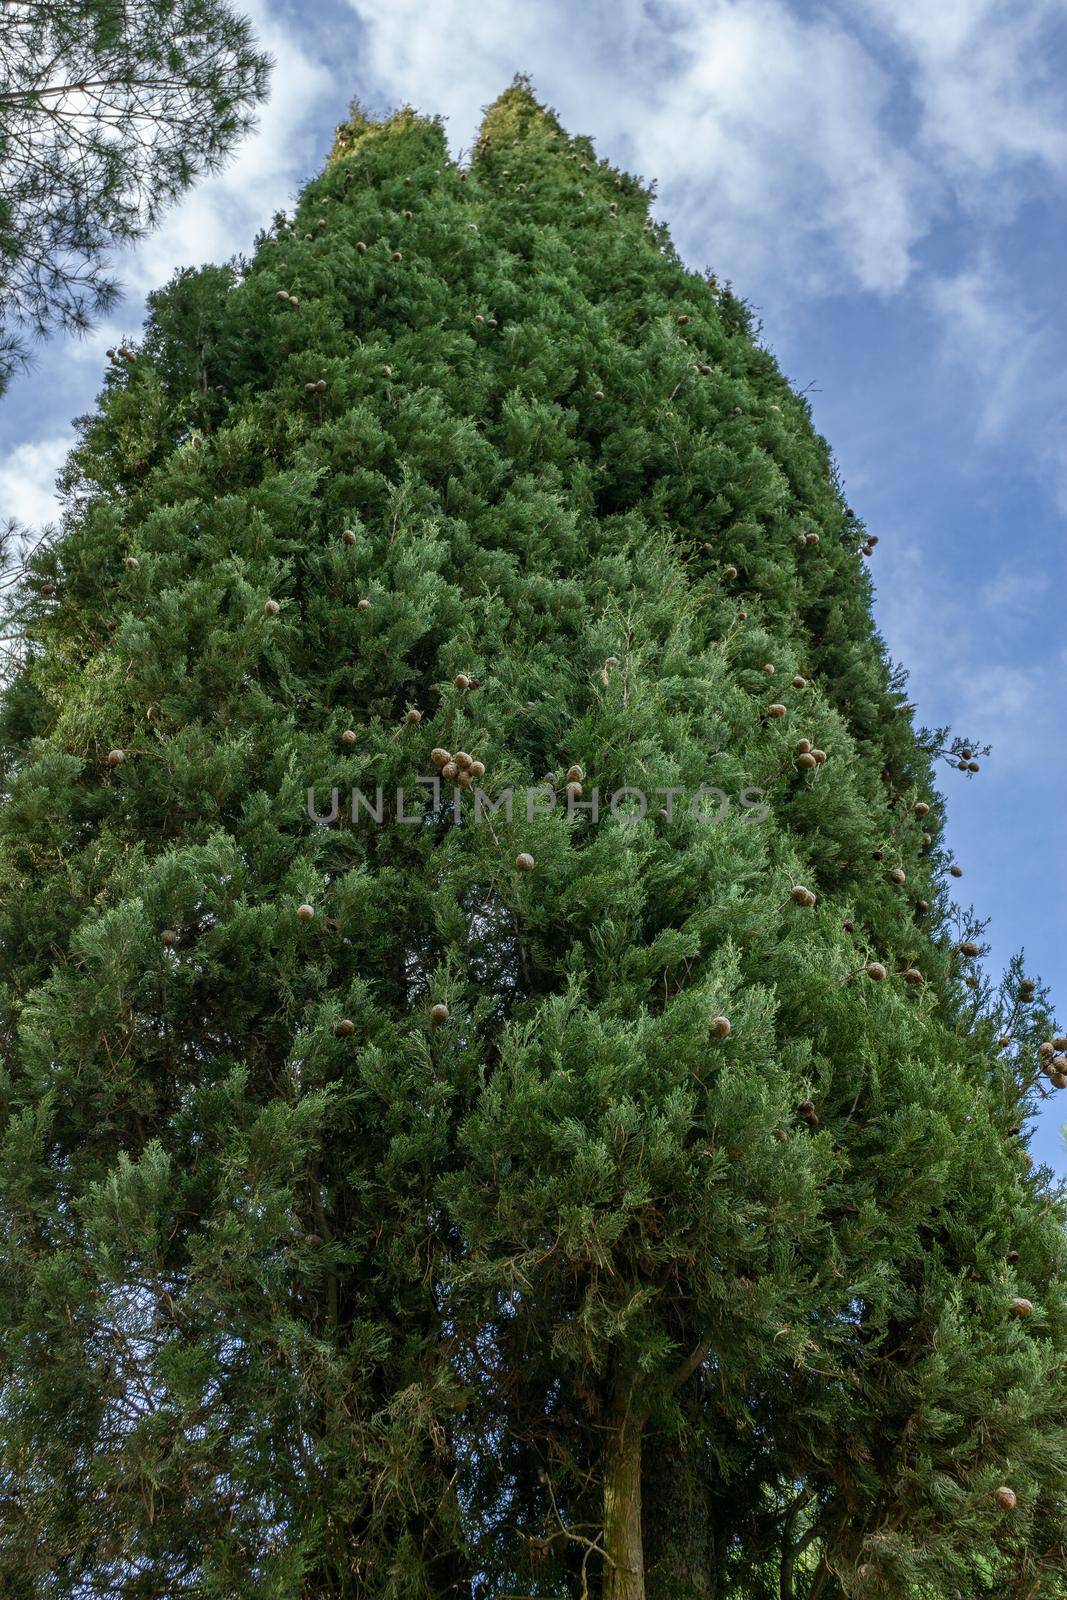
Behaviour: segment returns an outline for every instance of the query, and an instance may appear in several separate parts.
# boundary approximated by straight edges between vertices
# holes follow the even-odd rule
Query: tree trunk
[[[644,1441],[642,1479],[643,1539],[647,1600],[712,1600],[716,1593],[716,1549],[709,1470],[702,1438],[696,1432],[697,1408],[691,1395],[683,1403],[687,1424],[678,1435],[667,1436],[661,1431],[649,1431]]]
[[[645,1600],[645,1584],[641,1505],[641,1467],[642,1437],[647,1414],[634,1411],[632,1393],[628,1385],[618,1392],[611,1408],[605,1455],[604,1484],[604,1543],[606,1562],[604,1581],[604,1600]]]

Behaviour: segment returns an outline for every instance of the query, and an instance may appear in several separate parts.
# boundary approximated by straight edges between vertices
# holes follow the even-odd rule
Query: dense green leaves
[[[0,1412],[4,1591],[17,1595],[396,1597],[471,1595],[735,1596],[1063,1594],[1064,1328],[1062,1207],[1019,1136],[1047,1079],[1052,1022],[1016,967],[991,996],[958,946],[981,930],[949,901],[931,765],[937,738],[914,729],[871,623],[862,526],[843,500],[828,452],[731,292],[682,268],[638,185],[568,138],[520,83],[490,109],[469,170],[449,162],[439,127],[406,111],[378,126],[354,114],[323,173],[241,267],[184,274],[153,300],[143,346],[108,382],[67,469],[70,514],[18,597],[29,659],[2,704],[0,903],[4,1389]]]

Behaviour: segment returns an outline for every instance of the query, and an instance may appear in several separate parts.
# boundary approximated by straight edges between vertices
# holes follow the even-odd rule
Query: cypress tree
[[[995,992],[976,969],[982,924],[954,905],[934,761],[973,769],[975,745],[917,728],[871,621],[870,536],[846,502],[828,449],[731,288],[685,268],[649,212],[650,191],[568,136],[520,80],[489,109],[468,169],[449,159],[440,125],[406,110],[378,124],[353,111],[322,173],[240,264],[183,273],[152,300],[143,340],[107,383],[70,460],[62,536],[37,556],[19,601],[27,658],[0,705],[0,1049],[2,1053],[0,1571],[5,1596],[343,1598],[460,1596],[759,1597],[1063,1595],[1064,1380],[1063,1203],[1026,1151],[1026,1120],[1067,1069],[1042,989],[1016,963]]]

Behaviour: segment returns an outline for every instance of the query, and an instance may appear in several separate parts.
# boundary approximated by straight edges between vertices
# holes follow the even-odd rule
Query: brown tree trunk
[[[641,1452],[646,1413],[634,1411],[631,1387],[627,1385],[617,1391],[610,1410],[605,1452],[604,1483],[604,1547],[605,1551],[604,1600],[645,1600],[645,1584],[641,1505]]]

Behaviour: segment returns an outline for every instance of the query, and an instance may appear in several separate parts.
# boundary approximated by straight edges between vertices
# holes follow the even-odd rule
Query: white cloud
[[[1005,170],[1033,161],[1062,176],[1067,165],[1066,109],[1061,76],[1051,69],[1052,55],[1045,47],[1052,29],[1064,22],[1062,0],[1018,0],[1008,8],[998,0],[895,0],[862,0],[861,11],[906,55],[912,91],[920,107],[919,140],[960,183],[992,177]]]
[[[1031,571],[1029,567],[1016,564],[1003,566],[982,584],[979,592],[982,605],[1002,617],[1021,619],[1032,615],[1041,600],[1046,596],[1051,585],[1049,574]]]
[[[74,441],[73,433],[68,431],[40,441],[22,443],[13,449],[0,463],[0,520],[12,518],[30,527],[38,528],[58,517],[59,505],[54,492],[55,479]]]
[[[695,13],[685,32],[684,55],[672,93],[650,106],[647,123],[635,136],[652,165],[670,175],[663,198],[669,205],[681,178],[716,256],[726,253],[729,272],[745,281],[787,280],[791,298],[850,279],[866,290],[889,293],[901,287],[912,271],[912,249],[922,233],[930,183],[922,168],[907,151],[894,147],[881,126],[892,88],[883,70],[853,37],[825,18],[802,20],[777,0],[756,0],[749,4],[719,4]]]
[[[1023,455],[1034,476],[1067,514],[1067,436],[1064,421],[1067,411],[1067,333],[1060,319],[1028,309],[1026,296],[1013,281],[1010,266],[998,264],[984,251],[973,264],[950,276],[931,278],[924,286],[925,300],[938,321],[941,359],[951,381],[955,375],[958,413],[971,421],[980,450],[974,459],[988,467],[992,452],[1010,450],[1016,461]]]
[[[952,363],[963,366],[978,383],[969,397],[983,435],[989,439],[1003,432],[1033,398],[1032,373],[1039,364],[1043,342],[1041,329],[1028,319],[1003,271],[998,269],[985,252],[977,260],[954,275],[931,278],[925,289],[927,301],[939,321],[943,356]]]

